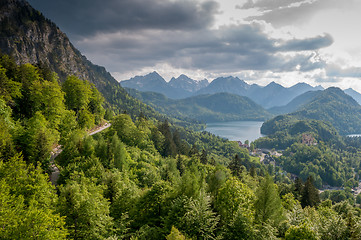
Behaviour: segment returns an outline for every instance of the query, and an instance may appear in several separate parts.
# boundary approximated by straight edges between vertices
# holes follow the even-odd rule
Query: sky
[[[358,26],[361,21],[361,1],[355,0],[140,0],[27,0],[31,5],[57,24],[75,46],[90,60],[95,64],[103,66],[119,81],[156,71],[168,81],[172,78],[184,74],[196,80],[208,79],[210,81],[217,77],[235,76],[249,83],[265,85],[273,81],[288,87],[300,82],[305,82],[314,86],[319,85],[325,87],[336,86],[345,89],[350,87],[361,92],[361,32]]]

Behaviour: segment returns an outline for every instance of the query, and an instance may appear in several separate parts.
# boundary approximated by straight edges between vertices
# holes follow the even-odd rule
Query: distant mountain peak
[[[202,80],[200,81],[194,80],[190,78],[184,74],[181,74],[178,78],[174,78],[174,76],[169,83],[169,85],[173,87],[178,89],[182,89],[190,93],[196,92],[202,88],[209,86],[207,85],[209,84],[207,80],[206,81]]]
[[[161,77],[158,72],[154,71],[150,73],[145,76],[154,76]]]
[[[361,94],[353,89],[351,88],[349,88],[343,91],[350,96],[355,100],[361,105]]]

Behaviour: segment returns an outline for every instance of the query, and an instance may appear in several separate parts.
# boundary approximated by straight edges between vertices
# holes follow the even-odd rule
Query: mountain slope
[[[329,122],[342,134],[361,133],[361,106],[350,96],[346,94],[339,88],[332,87],[318,93],[313,99],[313,100],[306,104],[297,111],[288,115],[293,116],[299,119],[311,119],[320,120],[324,121]]]
[[[351,88],[347,89],[343,91],[350,96],[355,100],[361,105],[361,95],[360,93],[356,91]]]
[[[322,87],[313,87],[305,83],[299,83],[289,88],[286,88],[272,81],[271,83],[264,87],[251,91],[246,95],[257,103],[267,109],[278,106],[282,106],[288,104],[291,100],[300,95],[308,91],[322,90]]]
[[[121,112],[125,111],[134,116],[142,112],[153,116],[160,115],[152,109],[129,96],[124,89],[120,87],[118,82],[102,67],[93,64],[89,61],[72,45],[68,38],[54,23],[47,19],[38,11],[34,9],[24,0],[2,0],[0,3],[0,46],[1,52],[12,56],[18,64],[23,63],[30,63],[48,67],[53,71],[57,73],[62,83],[68,75],[73,75],[93,83],[113,108],[114,112]],[[134,106],[140,106],[135,109]]]
[[[322,90],[317,90],[319,91],[309,91],[302,94],[296,97],[290,102],[287,105],[283,106],[279,106],[268,109],[268,111],[276,115],[281,114],[285,114],[297,111],[300,108],[304,105],[312,101],[321,91]]]
[[[153,92],[142,92],[132,89],[128,89],[129,93],[133,96],[155,108],[158,111],[162,113],[166,113],[173,117],[180,118],[190,118],[206,122],[242,120],[264,120],[272,116],[268,112],[248,98],[237,95],[227,93],[205,94],[178,100],[170,99],[161,94]]]

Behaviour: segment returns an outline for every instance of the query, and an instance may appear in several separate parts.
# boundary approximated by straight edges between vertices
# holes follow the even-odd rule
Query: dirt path
[[[50,161],[51,165],[51,173],[49,177],[53,185],[58,185],[56,184],[60,174],[60,172],[58,168],[55,164],[54,160],[62,151],[62,146],[60,145],[58,145],[52,150],[51,155]],[[95,129],[89,133],[87,134],[90,135],[90,136],[100,132],[110,127],[111,125],[110,123],[106,123],[106,124],[100,127]]]

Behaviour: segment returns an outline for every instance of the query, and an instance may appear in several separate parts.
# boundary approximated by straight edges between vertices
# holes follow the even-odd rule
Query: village
[[[260,162],[266,165],[272,165],[274,170],[277,166],[282,169],[280,165],[277,165],[276,158],[282,156],[283,150],[279,150],[262,148],[255,148],[253,144],[247,140],[243,143],[242,141],[235,141],[238,143],[239,147],[244,148],[248,150],[250,155],[254,157],[259,157]],[[302,144],[305,144],[309,146],[317,145],[317,141],[312,135],[308,134],[302,134]],[[318,189],[320,194],[325,191],[331,191],[344,190],[344,187],[336,187],[326,184],[320,189]],[[360,180],[357,187],[351,188],[351,192],[355,197],[361,193],[361,180]],[[289,176],[292,181],[294,181],[299,177],[295,174],[287,172],[282,170],[281,174]]]

